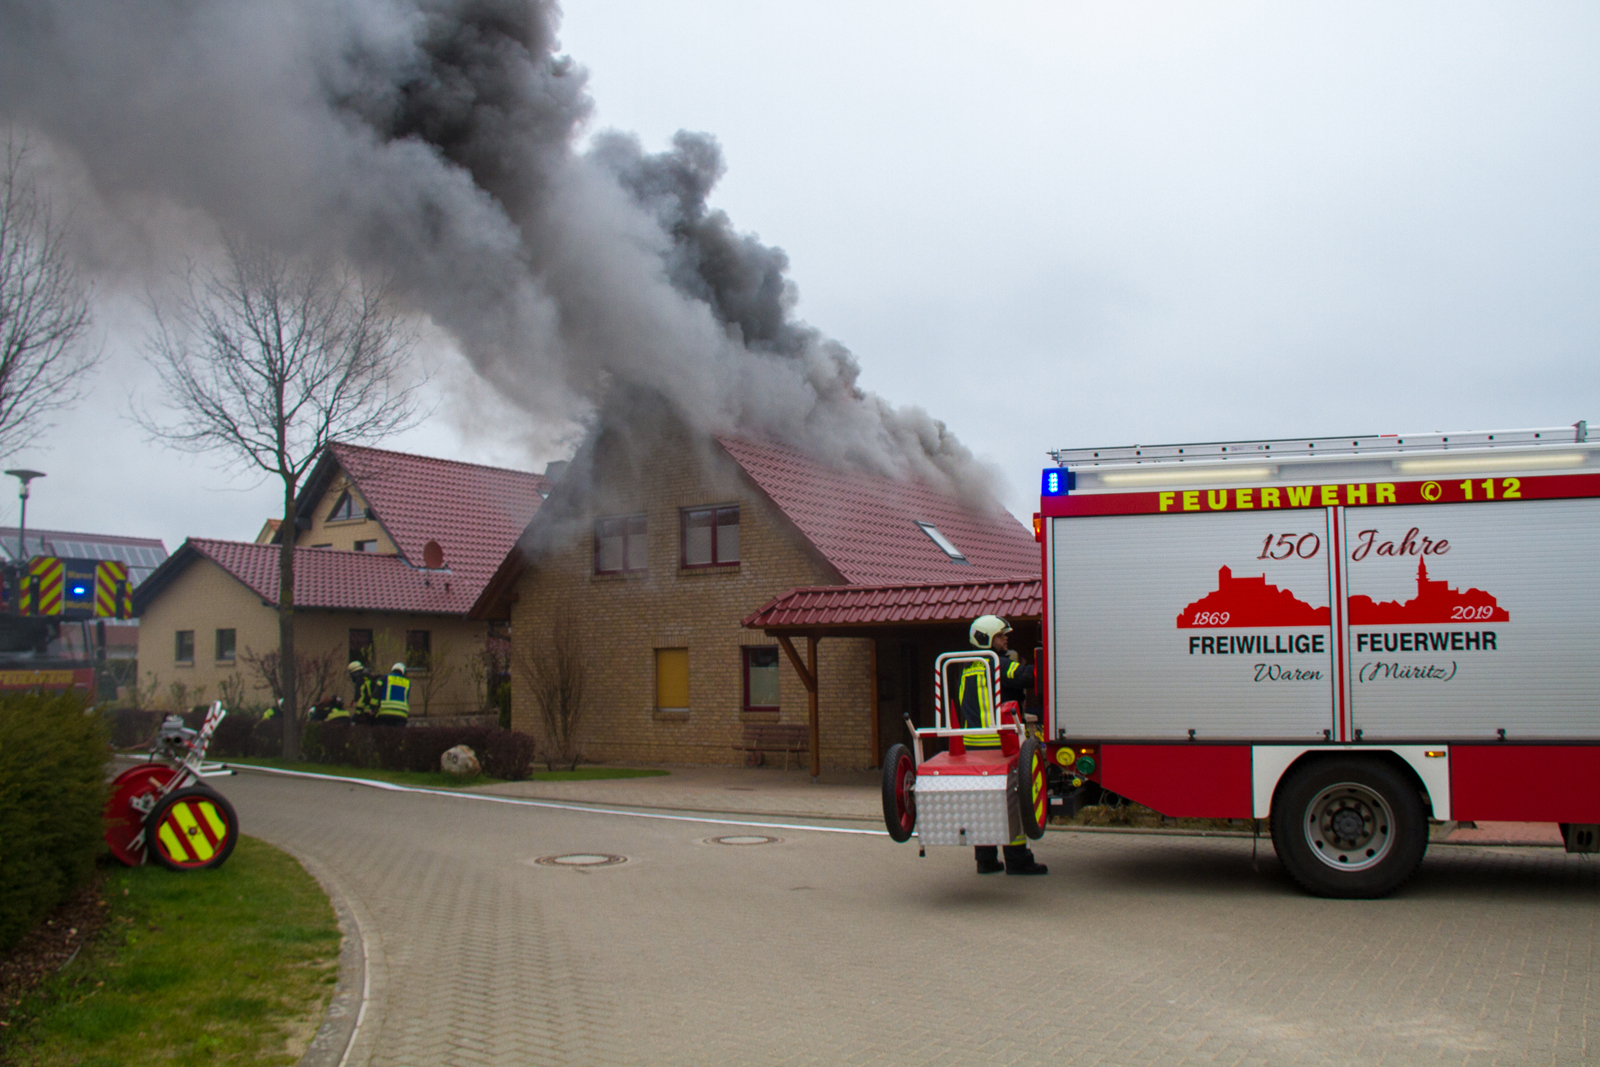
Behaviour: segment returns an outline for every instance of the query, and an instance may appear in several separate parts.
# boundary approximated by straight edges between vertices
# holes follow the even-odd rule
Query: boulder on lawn
[[[442,771],[455,777],[464,778],[472,777],[481,773],[481,767],[474,751],[462,743],[444,752],[441,757],[441,767]]]

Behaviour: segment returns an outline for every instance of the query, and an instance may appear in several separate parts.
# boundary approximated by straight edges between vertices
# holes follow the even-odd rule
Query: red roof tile
[[[1030,579],[903,585],[862,585],[798,588],[783,594],[743,620],[745,628],[835,628],[839,627],[967,622],[980,615],[995,614],[1009,619],[1038,617],[1042,610],[1041,581]]]
[[[463,582],[452,573],[426,572],[412,567],[402,558],[371,553],[297,547],[294,552],[295,607],[388,612],[464,614],[473,604],[479,587]],[[168,564],[175,569],[184,566],[190,550],[213,561],[271,605],[277,605],[279,546],[190,538]]]
[[[423,547],[429,539],[439,542],[455,590],[470,589],[473,600],[480,593],[536,513],[551,485],[544,475],[336,443],[329,450],[357,488],[406,561],[416,567],[423,567]]]
[[[1040,573],[1041,555],[1032,533],[1002,509],[989,513],[923,486],[883,477],[830,469],[784,446],[720,436],[717,441],[849,583],[857,585],[915,583],[943,580],[960,583],[977,579],[1035,577]],[[967,565],[954,562],[915,522],[931,523],[964,555]]]

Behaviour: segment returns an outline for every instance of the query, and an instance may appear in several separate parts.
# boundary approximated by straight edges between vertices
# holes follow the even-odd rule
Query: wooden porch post
[[[808,692],[808,703],[812,778],[814,783],[820,774],[820,752],[817,668],[818,637],[808,635],[809,666],[802,660],[787,634],[778,634],[777,639]]]
[[[870,708],[869,712],[870,730],[870,744],[875,766],[879,764],[880,742],[880,716],[878,682],[878,639],[874,637],[871,641],[869,666],[870,676]]]
[[[820,737],[818,681],[818,638],[811,635],[808,639],[808,657],[812,684],[808,690],[811,756],[811,775],[815,784],[820,774]]]

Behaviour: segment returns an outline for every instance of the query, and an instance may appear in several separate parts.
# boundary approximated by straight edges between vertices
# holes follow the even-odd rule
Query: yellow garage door
[[[687,648],[663,648],[656,651],[657,709],[667,711],[689,710],[689,685],[688,652]]]

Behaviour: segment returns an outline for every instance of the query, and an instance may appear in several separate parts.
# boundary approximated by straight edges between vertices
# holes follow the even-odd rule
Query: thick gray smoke
[[[680,132],[669,152],[648,155],[631,136],[604,133],[585,153],[577,145],[590,109],[583,70],[558,51],[556,6],[527,0],[276,0],[261,5],[205,0],[0,0],[0,114],[78,158],[103,200],[131,211],[153,199],[203,214],[219,228],[297,248],[329,248],[368,270],[392,276],[408,300],[452,335],[482,377],[539,420],[571,420],[601,410],[616,388],[664,397],[690,425],[706,431],[755,433],[800,447],[821,459],[936,481],[989,501],[990,473],[925,412],[893,407],[857,386],[859,367],[848,351],[793,317],[795,294],[784,253],[740,232],[707,201],[724,165],[711,137]]]

